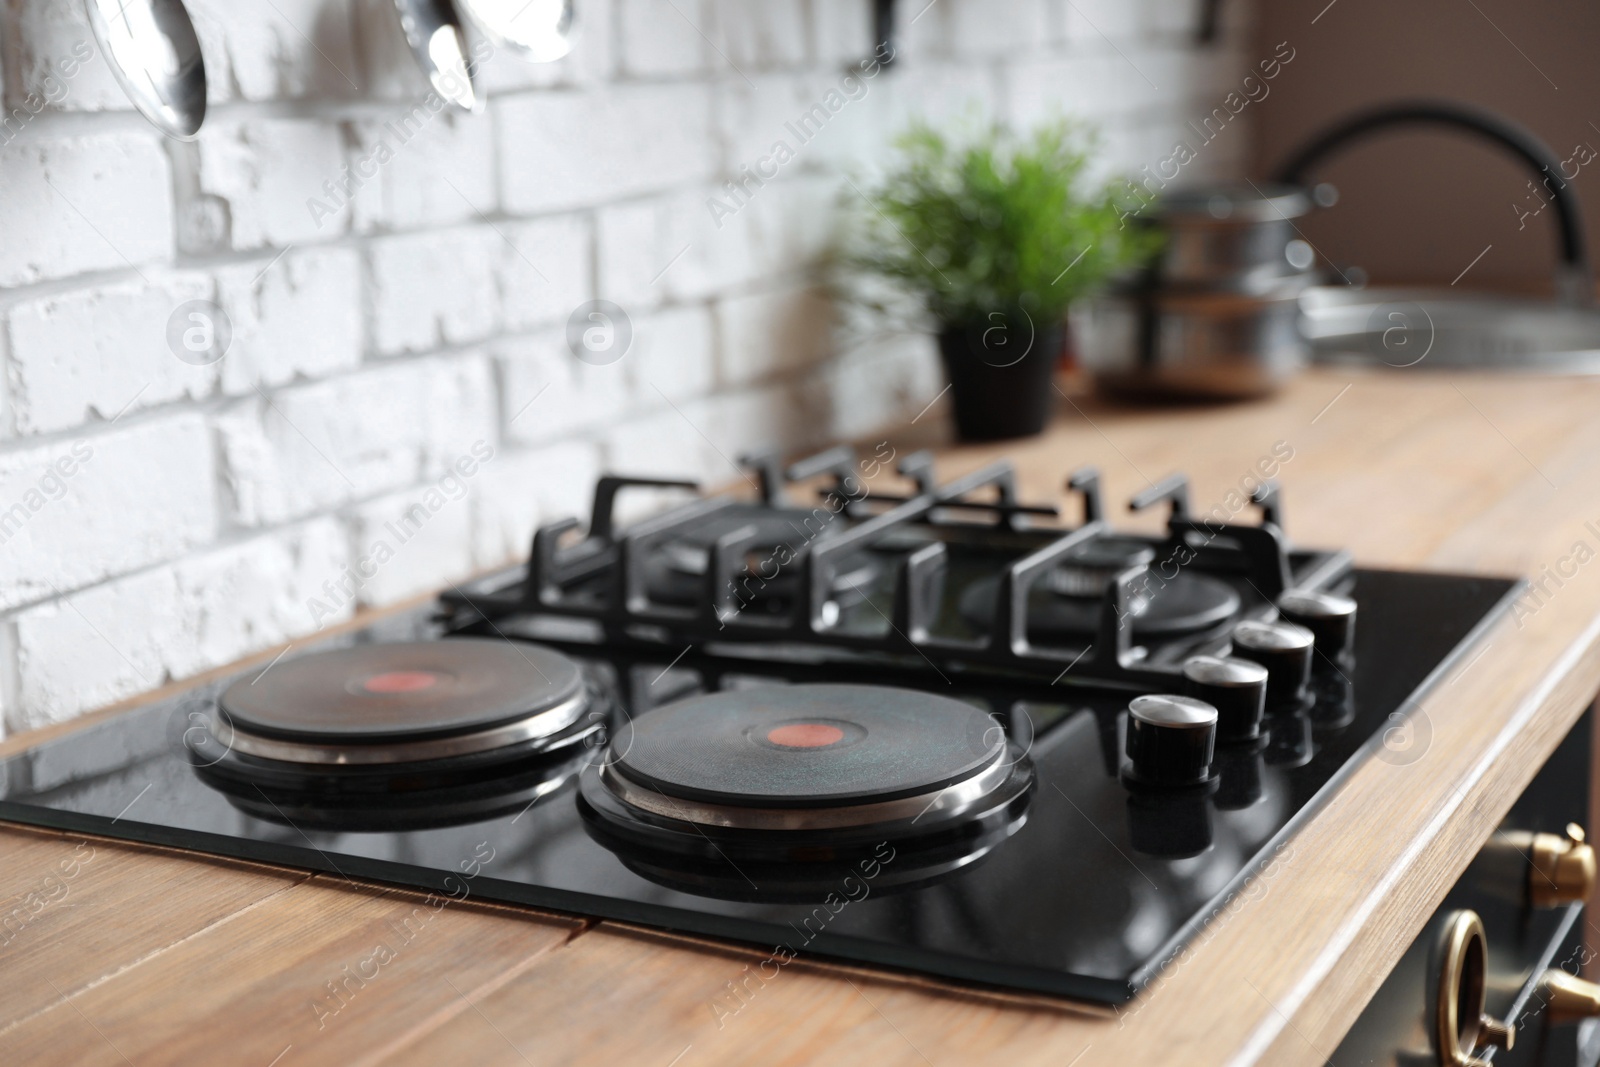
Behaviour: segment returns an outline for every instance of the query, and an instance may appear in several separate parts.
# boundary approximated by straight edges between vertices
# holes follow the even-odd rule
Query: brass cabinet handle
[[[1600,1016],[1600,985],[1576,977],[1558,968],[1550,968],[1544,972],[1540,979],[1538,993],[1552,1023],[1571,1022]]]
[[[1564,836],[1545,833],[1534,834],[1529,848],[1530,869],[1528,882],[1531,902],[1538,907],[1552,907],[1586,901],[1594,892],[1596,880],[1596,857],[1594,848],[1586,842],[1584,830],[1575,823],[1569,823]]]
[[[1490,1017],[1485,1013],[1487,986],[1487,945],[1482,921],[1475,911],[1462,910],[1451,913],[1447,918],[1438,943],[1434,1019],[1434,1042],[1440,1067],[1489,1067],[1488,1063],[1473,1055],[1480,1047],[1490,1045],[1511,1049],[1515,1032],[1505,1023]]]

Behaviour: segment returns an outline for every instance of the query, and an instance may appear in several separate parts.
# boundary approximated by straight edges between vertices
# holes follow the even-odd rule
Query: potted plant
[[[950,382],[958,437],[969,442],[1038,434],[1051,412],[1052,373],[1062,348],[1068,305],[1114,273],[1149,256],[1155,239],[1147,229],[1130,224],[1111,183],[1093,187],[1086,176],[1093,142],[1079,127],[1061,120],[1021,136],[996,123],[959,142],[920,122],[896,141],[899,157],[882,183],[865,195],[857,248],[847,259],[855,268],[880,277],[910,296],[937,331],[940,353]]]

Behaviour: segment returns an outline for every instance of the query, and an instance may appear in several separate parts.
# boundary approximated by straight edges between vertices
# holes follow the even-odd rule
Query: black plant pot
[[[1062,348],[1063,325],[1058,321],[1040,325],[1023,312],[996,313],[984,321],[946,327],[939,335],[940,352],[950,382],[958,439],[970,442],[999,440],[1035,435],[1043,430],[1052,409],[1052,376]]]

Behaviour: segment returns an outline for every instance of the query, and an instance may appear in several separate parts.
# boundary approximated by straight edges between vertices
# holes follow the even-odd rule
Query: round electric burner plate
[[[365,645],[306,655],[277,664],[260,675],[240,680],[225,690],[219,702],[221,719],[237,733],[293,744],[367,746],[390,745],[485,734],[546,715],[553,721],[538,723],[537,733],[550,733],[568,726],[583,713],[584,683],[577,664],[554,650],[500,639],[454,638],[431,642]]]
[[[995,771],[1008,747],[1004,731],[988,714],[966,703],[925,692],[884,687],[821,684],[768,687],[699,695],[649,712],[623,727],[614,738],[609,773],[649,794],[734,808],[814,808],[869,804],[931,794]]]

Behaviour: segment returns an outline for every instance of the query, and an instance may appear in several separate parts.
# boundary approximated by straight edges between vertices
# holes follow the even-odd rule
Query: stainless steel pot
[[[1303,273],[1313,265],[1314,251],[1298,237],[1293,220],[1309,212],[1312,198],[1303,190],[1289,185],[1252,186],[1245,184],[1197,187],[1168,193],[1140,223],[1158,228],[1165,237],[1164,249],[1156,268],[1155,283],[1165,288],[1190,287],[1220,288],[1232,291],[1261,291],[1286,277]]]
[[[1120,393],[1236,398],[1270,393],[1309,362],[1309,350],[1296,328],[1299,296],[1313,280],[1314,250],[1299,238],[1293,220],[1309,212],[1313,200],[1306,191],[1290,185],[1259,187],[1246,184],[1197,187],[1167,194],[1139,223],[1160,229],[1165,241],[1158,260],[1138,277],[1079,303],[1071,314],[1076,355],[1101,388]]]
[[[1310,279],[1290,276],[1261,293],[1132,289],[1106,292],[1081,302],[1071,313],[1072,338],[1079,359],[1101,388],[1123,394],[1241,398],[1269,394],[1306,366],[1309,350],[1298,329],[1299,297]]]

